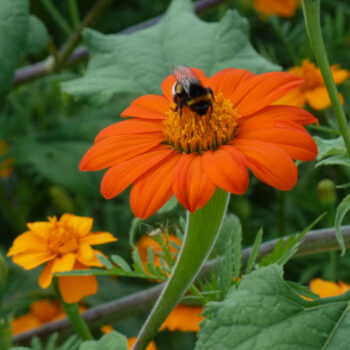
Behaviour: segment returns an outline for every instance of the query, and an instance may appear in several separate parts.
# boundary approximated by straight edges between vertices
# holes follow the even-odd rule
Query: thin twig
[[[119,321],[135,315],[149,311],[164,287],[164,283],[148,289],[107,303],[87,310],[83,315],[84,319],[92,326],[97,326],[114,321]],[[335,231],[332,227],[327,229],[314,230],[307,233],[302,240],[298,250],[293,258],[308,255],[329,251],[338,250],[340,249],[335,235]],[[23,343],[28,342],[33,336],[47,336],[53,332],[66,331],[71,328],[70,321],[66,318],[58,321],[51,322],[29,331],[21,333],[14,337],[14,343]],[[275,239],[262,244],[259,250],[259,259],[272,252],[278,240],[279,239]],[[213,259],[205,264],[200,274],[202,278],[210,275],[211,269],[217,265],[217,259]],[[350,225],[343,226],[341,230],[346,247],[350,247]],[[250,247],[242,250],[242,263],[246,264],[251,253],[252,248]],[[285,240],[290,238],[286,236]]]
[[[25,67],[16,70],[13,82],[13,85],[16,86],[36,79],[53,73],[52,60],[51,56],[41,62]],[[88,57],[88,49],[85,47],[81,47],[74,50],[72,54],[68,57],[66,62],[66,66],[70,66],[87,59]],[[204,11],[229,1],[230,0],[201,0],[194,3],[194,8],[196,13],[200,13]],[[121,31],[117,34],[128,34],[136,32],[142,30],[151,26],[158,22],[163,16],[158,16],[156,17]]]

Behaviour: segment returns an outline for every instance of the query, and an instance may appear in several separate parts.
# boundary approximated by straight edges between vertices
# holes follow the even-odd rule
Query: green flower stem
[[[77,2],[77,0],[70,0],[68,1],[69,7],[69,9],[71,17],[72,22],[74,27],[76,28],[79,26],[80,22],[79,10]]]
[[[54,5],[51,0],[41,0],[41,2],[46,9],[50,14],[57,24],[66,34],[68,36],[74,31],[66,20],[57,9]]]
[[[217,238],[222,222],[226,212],[229,194],[221,189],[218,189],[207,204],[193,214],[187,214],[187,225],[183,245],[179,256],[172,273],[163,291],[159,297],[149,316],[139,334],[137,342],[134,346],[133,350],[144,350],[148,344],[153,338],[168,315],[180,300],[191,285],[206,259]]]
[[[76,303],[69,304],[63,301],[63,299],[62,298],[61,302],[71,323],[73,327],[73,328],[80,338],[84,340],[89,340],[93,339],[92,335],[81,314],[79,310],[78,304]]]
[[[332,76],[328,59],[322,35],[320,20],[320,0],[303,0],[303,11],[308,35],[313,52],[319,67],[326,86],[339,127],[348,153],[350,156],[350,131],[348,127],[346,118],[338,93],[337,89]]]

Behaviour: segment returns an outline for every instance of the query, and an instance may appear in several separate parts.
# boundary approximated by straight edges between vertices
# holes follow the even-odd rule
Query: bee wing
[[[182,86],[187,93],[189,93],[189,88],[191,83],[196,83],[200,84],[199,80],[197,78],[191,69],[187,66],[182,64],[183,65],[176,66],[172,68],[172,72],[175,78]]]

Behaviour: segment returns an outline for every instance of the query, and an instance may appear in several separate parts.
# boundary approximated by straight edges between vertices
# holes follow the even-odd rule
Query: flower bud
[[[52,186],[49,191],[53,204],[55,208],[58,213],[70,213],[74,211],[74,207],[72,199],[66,190],[58,186]]]
[[[335,185],[333,181],[329,179],[324,179],[319,182],[317,189],[318,199],[322,206],[328,206],[335,205],[337,198]]]

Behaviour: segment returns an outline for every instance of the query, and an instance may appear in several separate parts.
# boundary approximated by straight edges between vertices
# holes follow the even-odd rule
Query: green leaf
[[[128,272],[132,272],[132,270],[128,263],[121,257],[120,256],[115,254],[111,256],[111,260],[123,270]]]
[[[259,254],[259,250],[262,239],[263,234],[263,230],[264,229],[260,228],[255,239],[254,244],[251,251],[248,261],[246,269],[245,274],[249,274],[252,270]]]
[[[150,28],[128,35],[104,35],[92,30],[85,30],[84,39],[90,53],[90,59],[86,75],[81,78],[62,84],[63,90],[79,98],[88,99],[95,104],[104,104],[116,94],[127,93],[137,96],[145,94],[161,93],[160,85],[164,78],[171,73],[171,67],[175,65],[184,64],[202,69],[208,76],[228,67],[245,68],[257,73],[280,69],[257,53],[249,42],[248,22],[235,11],[228,10],[220,22],[216,23],[206,23],[194,15],[192,4],[190,0],[174,0],[162,20]]]
[[[318,167],[324,165],[339,165],[343,166],[350,167],[350,160],[349,156],[345,155],[346,156],[331,156],[321,161],[317,162],[316,167]]]
[[[350,292],[336,297],[319,299],[309,301],[299,296],[299,291],[284,280],[282,267],[278,265],[272,265],[253,272],[243,277],[238,288],[232,288],[224,301],[209,303],[205,311],[206,318],[201,324],[198,341],[194,350],[257,350],[268,349],[289,350],[293,349],[314,350],[324,350],[349,349],[350,341],[348,333],[350,318]]]
[[[117,350],[127,350],[127,340],[125,336],[115,331],[113,331],[109,333],[104,335],[103,337],[96,341],[95,340],[91,340],[83,342],[79,348],[79,350],[112,350],[110,349]]]
[[[109,261],[108,257],[107,257],[102,254],[96,254],[96,255],[98,259],[103,265],[106,269],[112,269],[114,267],[112,263]]]
[[[342,201],[339,205],[336,212],[335,221],[335,227],[336,237],[341,248],[342,254],[342,255],[345,253],[346,249],[341,231],[341,225],[344,218],[347,213],[350,209],[350,195],[347,195]]]
[[[35,16],[30,15],[29,20],[29,30],[27,36],[26,53],[30,55],[39,55],[42,51],[46,49],[49,37],[47,30],[43,22]]]

